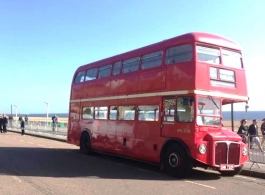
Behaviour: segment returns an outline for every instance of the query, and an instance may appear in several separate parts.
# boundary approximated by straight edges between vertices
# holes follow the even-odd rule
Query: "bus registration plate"
[[[234,168],[235,168],[233,164],[221,164],[220,166],[220,170],[234,170]]]

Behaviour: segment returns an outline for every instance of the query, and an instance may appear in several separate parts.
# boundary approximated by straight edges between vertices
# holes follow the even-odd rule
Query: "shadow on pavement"
[[[131,160],[103,154],[93,154],[90,156],[81,155],[78,150],[64,149],[29,148],[23,147],[0,147],[0,174],[23,176],[56,177],[91,177],[96,178],[119,179],[155,180],[176,180],[175,178],[171,177],[165,173],[161,172],[157,166]],[[198,170],[194,170],[189,178],[185,179],[208,180],[216,180],[220,179],[220,174],[216,173],[206,172]]]

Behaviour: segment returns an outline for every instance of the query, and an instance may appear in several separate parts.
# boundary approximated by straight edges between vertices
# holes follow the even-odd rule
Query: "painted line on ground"
[[[216,187],[211,186],[198,183],[187,180],[183,180],[186,182],[190,183],[201,186],[212,189],[216,189]]]
[[[259,179],[255,179],[251,177],[242,176],[238,175],[234,176],[236,177],[250,180],[257,181]]]

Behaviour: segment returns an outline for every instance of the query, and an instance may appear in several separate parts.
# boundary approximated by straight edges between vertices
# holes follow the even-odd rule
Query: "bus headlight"
[[[201,144],[199,147],[199,151],[201,154],[205,154],[207,150],[207,146],[205,144]]]
[[[248,151],[248,150],[245,146],[242,150],[242,154],[243,156],[247,155]]]

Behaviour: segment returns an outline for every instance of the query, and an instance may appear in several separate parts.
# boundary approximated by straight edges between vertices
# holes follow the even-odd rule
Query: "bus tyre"
[[[178,144],[171,144],[166,150],[164,162],[164,164],[166,172],[174,177],[183,178],[187,176],[191,173],[192,167],[192,162],[190,158],[184,148]]]
[[[88,133],[86,133],[82,135],[80,142],[80,149],[81,153],[85,154],[86,155],[90,154],[91,152],[91,148],[90,135],[89,137]]]
[[[218,171],[220,172],[222,176],[226,176],[230,177],[234,176],[238,174],[242,171],[243,167],[243,164],[241,167],[236,167],[234,171]]]

